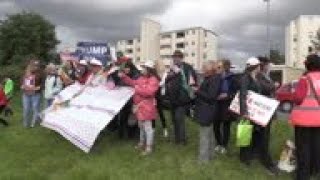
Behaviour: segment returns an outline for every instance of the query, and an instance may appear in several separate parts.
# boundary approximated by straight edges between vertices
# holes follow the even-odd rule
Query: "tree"
[[[285,55],[281,54],[280,50],[275,49],[271,49],[270,52],[270,58],[271,62],[275,64],[276,65],[280,65],[285,64]]]
[[[0,22],[0,65],[8,65],[23,62],[28,56],[33,55],[41,60],[49,61],[52,53],[56,46],[59,42],[56,37],[55,26],[41,16],[41,15],[31,12],[24,12],[12,15],[7,15],[6,19]]]

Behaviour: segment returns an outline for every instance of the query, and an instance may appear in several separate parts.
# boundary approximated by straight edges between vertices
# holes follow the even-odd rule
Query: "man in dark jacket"
[[[262,150],[263,157],[260,157],[262,161],[264,164],[272,174],[278,174],[278,171],[274,164],[270,155],[269,147],[270,141],[270,131],[272,123],[272,121],[270,121],[270,123],[265,127],[260,127],[259,130],[260,131],[259,136],[254,143],[254,147],[258,147],[260,148],[254,149],[255,154]],[[259,81],[261,89],[261,94],[265,96],[270,98],[274,97],[275,91],[276,89],[275,82],[271,79],[270,74],[270,67],[271,63],[270,59],[269,59],[265,57],[258,57],[259,60],[261,64],[260,66],[261,72],[257,74],[257,80]]]
[[[176,144],[186,144],[186,138],[185,117],[187,112],[190,106],[193,99],[193,91],[191,87],[197,85],[197,78],[196,73],[192,66],[182,61],[184,56],[182,52],[177,49],[172,56],[174,64],[167,76],[166,83],[167,94],[169,98],[171,105],[171,111],[174,128],[175,140]]]
[[[110,130],[118,129],[120,139],[121,138],[126,138],[124,137],[133,138],[137,137],[138,133],[138,128],[137,124],[134,124],[130,125],[129,122],[130,115],[132,112],[132,100],[131,98],[121,110],[119,114],[113,120],[108,127]],[[133,63],[130,58],[123,56],[125,57],[120,57],[118,60],[118,65],[120,68],[120,70],[127,74],[129,77],[134,79],[138,78],[140,74],[138,70]],[[111,78],[114,82],[116,86],[126,86],[118,76],[118,71],[117,71],[113,73],[112,73],[109,78]]]
[[[234,82],[233,77],[234,79],[234,74],[230,71],[231,65],[231,64],[230,60],[225,59],[223,60],[218,61],[218,73],[220,74],[221,78],[221,84],[219,88],[219,94],[225,97],[226,98],[219,99],[217,105],[216,105],[218,118],[215,119],[214,124],[214,131],[217,144],[215,151],[221,153],[221,154],[225,154],[227,150],[227,146],[230,138],[230,134],[231,122],[236,118],[233,114],[229,112],[229,107],[234,97],[237,92],[238,91],[234,90],[232,86]]]

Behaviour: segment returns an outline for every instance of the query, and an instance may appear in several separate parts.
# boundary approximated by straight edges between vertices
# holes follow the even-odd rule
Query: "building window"
[[[140,48],[137,48],[137,52],[140,52]]]
[[[311,39],[313,38],[313,32],[309,32],[309,36],[308,34],[310,40]]]
[[[176,48],[184,48],[185,47],[184,43],[177,43],[176,46]]]
[[[195,35],[195,30],[192,30],[192,34]]]
[[[205,31],[205,37],[207,37],[207,31]]]
[[[128,40],[127,43],[129,45],[133,45],[133,40]]]
[[[207,54],[205,52],[203,55],[203,59],[207,59]]]
[[[139,61],[140,61],[140,57],[137,57],[136,60]]]
[[[193,57],[195,57],[195,53],[193,51],[191,55]]]
[[[133,50],[131,49],[127,49],[126,52],[127,53],[131,54],[132,52],[133,54]]]
[[[164,39],[168,39],[169,38],[170,39],[171,38],[171,34],[164,34],[166,35],[162,35],[161,38]]]
[[[207,48],[207,42],[204,42],[204,48]]]
[[[195,45],[195,43],[196,42],[192,41],[192,45]]]
[[[177,38],[184,38],[185,36],[185,32],[178,32],[176,35]]]
[[[293,39],[293,42],[297,42],[297,38],[295,36]]]
[[[167,59],[171,58],[171,55],[161,55],[161,57],[160,55],[161,59]]]
[[[160,49],[166,49],[171,48],[171,45],[162,45],[161,44]]]

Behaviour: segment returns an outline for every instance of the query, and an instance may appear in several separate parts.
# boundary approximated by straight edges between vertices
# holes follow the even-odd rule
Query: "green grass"
[[[13,101],[12,105],[15,110],[15,115],[11,121],[10,127],[6,128],[0,128],[0,179],[8,179],[12,180],[17,179],[29,180],[48,179],[56,180],[73,179],[80,180],[84,179],[123,180],[209,180],[228,180],[236,179],[243,180],[252,179],[256,180],[273,179],[291,179],[291,175],[286,174],[282,174],[278,177],[268,176],[265,170],[258,162],[254,162],[250,169],[245,167],[239,163],[238,156],[239,150],[234,145],[234,137],[232,140],[230,150],[227,155],[218,155],[209,165],[199,165],[197,161],[198,141],[198,126],[192,121],[188,121],[188,130],[189,144],[185,147],[175,145],[162,138],[160,134],[161,128],[157,129],[155,152],[148,157],[141,157],[133,148],[136,142],[127,140],[119,140],[116,134],[105,134],[100,137],[92,150],[89,154],[85,154],[58,134],[54,132],[39,126],[32,129],[26,129],[22,127],[20,100],[18,98]],[[287,138],[292,138],[292,131],[285,121],[276,121],[273,126],[271,149],[272,155],[274,159],[278,159],[282,146]]]

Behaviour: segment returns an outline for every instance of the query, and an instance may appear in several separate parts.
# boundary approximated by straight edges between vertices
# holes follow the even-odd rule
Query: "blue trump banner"
[[[110,49],[110,48],[107,43],[91,42],[79,42],[77,43],[76,54],[78,55],[79,59],[84,59],[89,60],[93,58],[95,58],[99,60],[105,65],[107,64],[107,62],[111,60]]]

